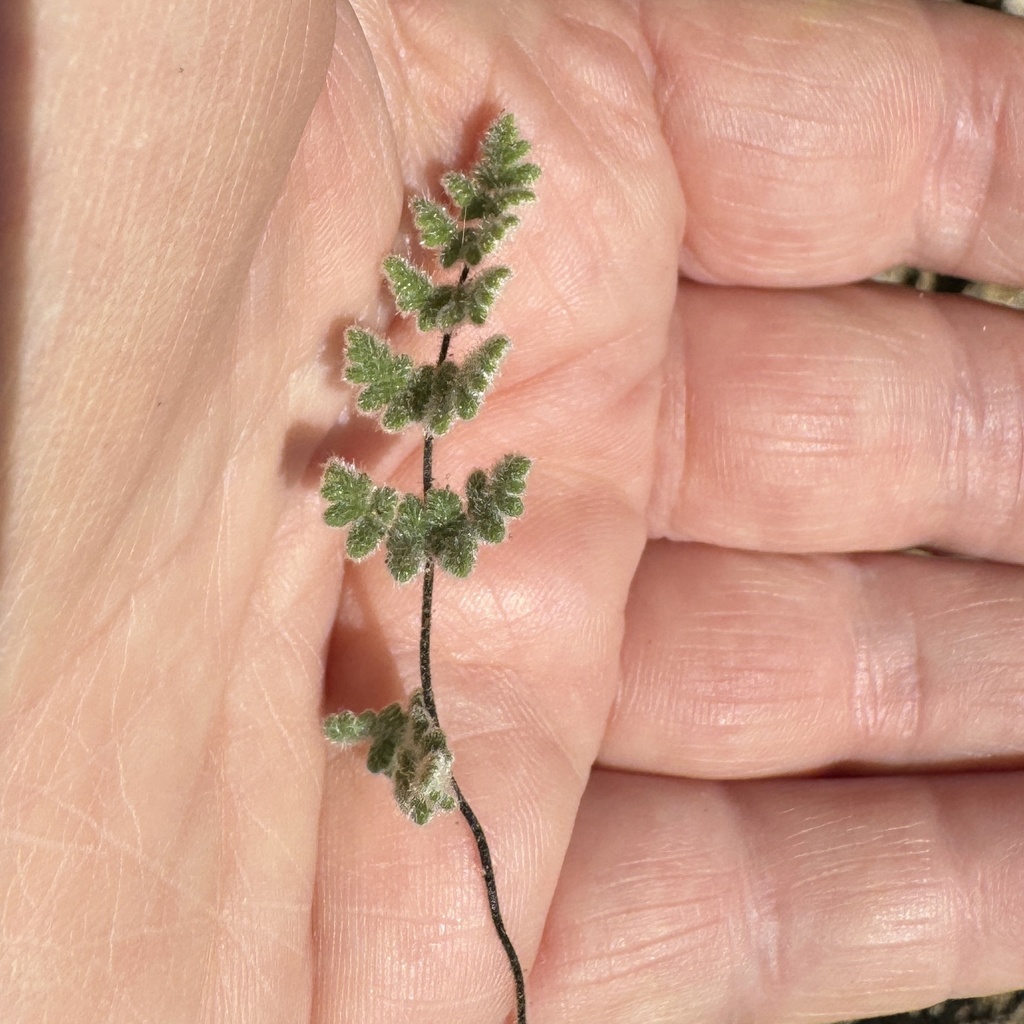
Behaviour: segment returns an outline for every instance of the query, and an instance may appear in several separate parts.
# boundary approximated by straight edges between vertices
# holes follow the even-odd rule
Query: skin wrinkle
[[[233,467],[229,460],[224,476],[224,481],[220,488],[220,512],[217,525],[217,541],[213,556],[210,560],[207,572],[207,585],[204,591],[204,604],[203,621],[215,624],[214,632],[219,641],[224,635],[231,618],[227,609],[227,571],[222,553],[225,549],[230,550],[228,538],[230,520],[228,494],[230,487]],[[220,661],[226,655],[225,646],[222,642],[218,642],[217,656]],[[211,603],[214,603],[215,614],[211,613]]]
[[[180,219],[187,222],[196,216],[193,210],[194,205],[198,203],[199,195],[195,188],[188,188],[184,208],[176,211],[173,219],[166,216],[163,223],[176,226]],[[191,133],[185,137],[185,147],[179,165],[182,170],[174,184],[172,195],[177,195],[182,191],[184,168],[188,167],[193,139],[200,137],[198,133]],[[187,311],[176,333],[171,337],[166,365],[176,356],[180,342],[187,332],[189,324],[189,317]],[[187,298],[187,309],[203,304],[196,301],[205,277],[204,268],[200,267],[197,274],[196,289]],[[145,289],[140,289],[137,295],[135,305],[130,314],[133,320],[137,318],[140,311],[149,300]],[[200,170],[204,170],[208,166],[214,147],[213,137],[207,136],[208,140],[206,152],[200,164]],[[160,267],[156,265],[151,275],[152,280],[158,279]],[[223,73],[222,57],[217,69],[217,78]],[[156,253],[151,262],[161,258]],[[217,199],[222,198],[218,191]],[[163,255],[158,248],[157,253]]]
[[[804,875],[805,883],[809,888],[808,896],[819,893],[849,890],[850,886],[844,880],[867,860],[863,846],[884,842],[888,852],[896,852],[904,842],[897,837],[895,846],[883,831],[867,830],[856,827],[838,832],[834,844],[823,847],[819,844],[802,852],[798,846],[794,854],[798,862],[803,857],[808,857],[808,870]],[[890,883],[873,884],[865,878],[857,897],[869,907],[876,903],[891,908],[892,890]],[[826,926],[831,915],[825,905],[807,900],[803,914],[805,921],[810,922],[817,918]],[[901,935],[885,941],[874,937],[865,951],[874,955],[881,945],[891,947],[905,953],[908,948]],[[841,932],[833,936],[832,942],[848,949],[859,960],[855,938]],[[910,822],[888,832],[898,837],[915,828],[916,822]],[[806,992],[813,1006],[816,1002],[817,989],[811,977]],[[875,974],[870,960],[862,965],[868,978]],[[884,968],[884,975],[894,975],[894,968]],[[800,906],[800,891],[795,890],[796,906]],[[882,922],[876,917],[872,923],[875,931]],[[897,912],[897,919],[905,913],[902,904]],[[880,855],[870,859],[877,865]],[[907,847],[913,852],[916,844]],[[826,995],[826,1005],[832,1001]]]
[[[942,456],[939,466],[939,483],[943,490],[962,501],[968,500],[971,492],[969,459],[968,454],[974,446],[971,441],[983,432],[978,428],[985,418],[983,389],[979,385],[980,376],[976,358],[972,352],[964,350],[959,353],[956,375],[949,392],[950,409],[948,417],[948,435],[943,440]]]
[[[105,599],[102,604],[109,606],[93,624],[88,633],[77,636],[72,633],[65,638],[65,647],[68,652],[66,664],[71,664],[77,651],[102,643],[105,637],[115,630],[116,624],[127,617],[128,621],[133,621],[135,605],[150,584],[158,590],[163,586],[163,572],[182,552],[189,550],[193,535],[199,531],[198,526],[190,525],[183,530],[178,538],[171,538],[171,543],[159,561],[150,560],[150,567],[135,581],[132,591],[111,605],[109,595],[104,595]],[[109,564],[117,564],[135,552],[137,545],[133,543],[129,551],[113,551],[104,554],[100,560]],[[219,483],[214,485],[200,504],[196,517],[197,521],[206,518],[203,514],[206,504],[220,487]],[[97,610],[94,606],[89,610],[95,615]]]
[[[35,847],[59,849],[62,854],[61,863],[52,875],[51,889],[44,893],[38,902],[40,906],[49,903],[72,852],[81,852],[94,857],[110,847],[138,864],[148,875],[178,898],[191,905],[194,910],[207,910],[207,917],[212,913],[206,902],[186,882],[178,883],[171,874],[164,871],[159,860],[146,857],[137,849],[119,840],[92,815],[51,796],[52,803],[67,816],[69,824],[74,821],[78,828],[72,833],[76,837],[83,828],[95,836],[92,842],[82,842],[63,833],[58,840],[47,841],[45,837],[36,837]],[[13,834],[5,829],[4,835]]]
[[[116,762],[120,801],[127,811],[130,817],[136,845],[136,849],[140,854],[143,849],[143,836],[138,814],[126,790],[124,761],[120,744],[115,738]],[[116,924],[118,899],[115,898],[113,917],[114,926]]]
[[[987,493],[993,490],[1006,510],[1002,513],[1008,534],[1014,530],[1014,518],[1024,506],[1020,484],[1024,459],[1024,406],[1018,392],[993,379],[996,366],[982,362],[977,352],[963,348],[959,375],[951,395],[952,408],[949,417],[949,439],[946,443],[943,462],[954,482],[954,494],[964,502],[992,505]],[[1009,487],[999,485],[1005,475],[997,472],[991,481],[981,475],[982,467],[999,466],[1008,462],[1012,465],[1005,477],[1017,481]],[[1009,372],[1017,379],[1024,382],[1024,367],[1019,359],[1014,359]],[[1002,399],[1009,394],[1010,403]]]
[[[996,173],[999,127],[1004,115],[1007,84],[1005,78],[999,79],[993,96],[990,76],[986,73],[980,83],[959,66],[957,76],[947,73],[940,77],[943,110],[956,110],[955,118],[935,118],[930,150],[940,155],[928,173],[914,233],[920,246],[939,243],[935,228],[941,230],[952,263],[958,263],[977,251],[985,222],[986,197],[992,195]],[[968,196],[957,203],[959,210],[952,208],[947,196],[959,198],[963,193],[965,178],[970,184]],[[986,104],[991,95],[990,110],[979,111],[979,100],[984,96]],[[981,131],[980,126],[992,124],[992,129]],[[954,127],[947,133],[944,127],[951,122]],[[930,193],[935,193],[932,203],[927,202]]]
[[[862,734],[850,740],[851,749],[874,751],[893,741],[894,728],[902,748],[912,757],[919,748],[925,715],[924,703],[925,691],[922,666],[924,656],[914,614],[889,615],[883,623],[862,598],[860,621],[868,624],[867,629],[857,631],[851,691],[851,712],[849,718]]]
[[[671,501],[671,496],[678,492],[687,476],[691,435],[687,422],[690,405],[686,373],[688,336],[685,320],[680,314],[680,300],[676,300],[667,334],[677,337],[676,344],[664,346],[660,371],[661,393],[656,421],[656,433],[669,437],[670,443],[659,448],[651,478],[652,482],[647,508],[647,530],[650,539],[660,539],[663,535],[657,524],[669,518],[668,512],[659,512],[663,504]]]
[[[782,989],[782,955],[783,927],[777,893],[765,881],[762,875],[753,866],[757,862],[748,840],[742,844],[745,871],[740,874],[745,883],[739,890],[743,913],[729,916],[728,921],[735,922],[732,940],[738,952],[734,957],[734,969],[739,991],[743,993],[741,1005],[748,1014],[755,1015],[757,1007],[767,994],[769,999]],[[753,963],[753,977],[742,977],[746,973],[740,966]],[[741,936],[736,936],[741,921],[745,927]],[[736,1021],[744,1019],[738,1012]]]
[[[1017,474],[1011,508],[1024,508],[1024,401],[1018,397],[1015,403],[1016,418],[1010,432],[1015,441]],[[1018,363],[1015,381],[1018,396],[1024,394],[1024,364]]]
[[[998,140],[1006,135],[1008,81],[1003,76],[999,81],[990,101],[990,108],[981,120],[982,125],[990,125],[989,140],[983,140],[979,143],[978,132],[974,132],[968,141],[974,153],[979,150],[988,156],[985,181],[978,193],[980,200],[975,208],[972,222],[964,233],[960,256],[975,251],[983,240],[989,248],[993,242],[988,231],[983,227],[992,196],[996,190],[997,162],[995,155],[999,149]],[[1015,268],[1006,265],[1006,271],[1012,278]]]
[[[926,788],[931,825],[936,833],[933,849],[940,858],[948,881],[943,891],[944,901],[942,908],[946,914],[945,927],[951,932],[959,932],[965,937],[961,943],[946,943],[944,950],[940,945],[941,958],[940,962],[946,970],[939,970],[936,988],[946,992],[956,992],[958,987],[955,979],[962,974],[963,962],[962,951],[968,948],[970,931],[966,924],[976,917],[973,890],[968,884],[957,884],[958,874],[963,875],[963,865],[956,860],[958,829],[947,804],[939,796],[938,787]]]
[[[284,744],[285,753],[291,756],[297,768],[306,769],[310,767],[307,760],[299,754],[299,750],[292,738],[291,731],[278,712],[266,688],[257,681],[255,685],[255,691],[261,698],[261,704],[265,712],[265,719],[273,723]],[[293,855],[289,855],[289,861],[294,865],[297,874],[301,866]],[[273,840],[275,836],[266,828],[267,839]],[[279,840],[282,848],[291,849],[284,845],[283,840]]]

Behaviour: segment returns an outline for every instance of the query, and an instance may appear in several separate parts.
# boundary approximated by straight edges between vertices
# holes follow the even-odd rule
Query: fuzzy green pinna
[[[453,757],[438,718],[430,671],[430,642],[435,566],[459,578],[471,573],[480,543],[497,544],[506,538],[507,520],[520,516],[530,459],[518,454],[507,454],[488,470],[474,470],[466,481],[464,493],[433,486],[433,440],[449,431],[457,420],[475,418],[511,343],[500,333],[484,339],[458,362],[448,357],[453,334],[461,324],[483,325],[512,271],[500,265],[477,269],[519,222],[512,209],[533,200],[539,166],[525,161],[531,145],[521,137],[512,114],[505,114],[488,127],[478,162],[468,175],[452,171],[441,178],[449,205],[416,196],[411,205],[421,246],[437,251],[438,277],[394,254],[382,264],[399,312],[415,316],[420,331],[442,333],[436,362],[415,366],[408,356],[395,353],[387,341],[358,326],[348,329],[346,379],[360,389],[357,405],[361,411],[378,415],[383,429],[396,432],[418,423],[423,431],[423,492],[421,496],[378,485],[349,462],[332,458],[325,467],[320,494],[329,503],[323,517],[329,526],[348,527],[346,554],[359,561],[384,545],[387,569],[399,585],[423,575],[420,639],[420,684],[404,707],[397,702],[380,711],[340,712],[324,718],[324,735],[339,745],[369,742],[368,769],[391,778],[397,806],[418,825],[426,824],[434,814],[460,807],[477,843],[492,919],[514,975],[518,1024],[525,1023],[525,993],[522,969],[501,917],[490,854],[484,832],[452,774]],[[461,264],[458,276],[443,273]]]

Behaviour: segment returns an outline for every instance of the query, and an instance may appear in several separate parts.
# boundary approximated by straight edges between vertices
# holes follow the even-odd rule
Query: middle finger
[[[963,298],[864,285],[814,292],[770,292],[685,285],[680,288],[666,368],[666,383],[656,445],[656,482],[649,509],[650,535],[762,550],[805,551],[890,550],[923,545],[1004,561],[1024,561],[1024,358],[1020,313]]]

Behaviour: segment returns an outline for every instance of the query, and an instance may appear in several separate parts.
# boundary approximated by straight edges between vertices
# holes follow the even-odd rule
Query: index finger
[[[655,0],[643,6],[645,36],[654,54],[656,96],[687,203],[687,226],[679,257],[681,272],[701,281],[772,286],[809,285],[859,279],[902,261],[970,278],[1020,284],[1024,264],[1024,23],[989,11],[935,2],[784,0],[774,3]]]

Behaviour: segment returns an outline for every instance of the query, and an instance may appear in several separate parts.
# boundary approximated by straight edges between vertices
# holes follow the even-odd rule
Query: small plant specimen
[[[531,145],[521,137],[512,114],[504,114],[486,130],[479,161],[468,175],[452,171],[441,178],[448,205],[417,196],[411,205],[422,247],[437,251],[437,277],[394,254],[382,265],[399,312],[415,316],[420,331],[441,333],[437,361],[417,366],[379,337],[358,326],[348,329],[346,379],[359,388],[358,409],[378,416],[385,431],[399,431],[416,424],[423,430],[422,495],[403,493],[377,484],[353,465],[335,457],[325,467],[320,494],[329,503],[323,517],[329,526],[348,527],[346,554],[359,561],[384,545],[387,569],[399,585],[423,576],[419,655],[420,683],[404,706],[396,702],[381,711],[342,712],[326,716],[323,729],[329,740],[342,745],[369,742],[367,768],[390,778],[398,807],[420,826],[437,814],[459,807],[476,841],[493,924],[508,958],[515,985],[518,1024],[527,1020],[522,967],[502,920],[490,852],[484,831],[452,773],[453,757],[439,719],[433,692],[430,651],[434,582],[437,567],[458,578],[470,575],[480,543],[497,544],[506,538],[507,520],[521,516],[529,458],[508,453],[489,469],[470,473],[463,494],[433,485],[433,443],[458,421],[475,418],[511,343],[501,334],[488,337],[457,361],[449,354],[454,333],[462,324],[483,325],[512,271],[500,265],[477,269],[519,222],[512,209],[533,199],[540,167],[525,160]]]

